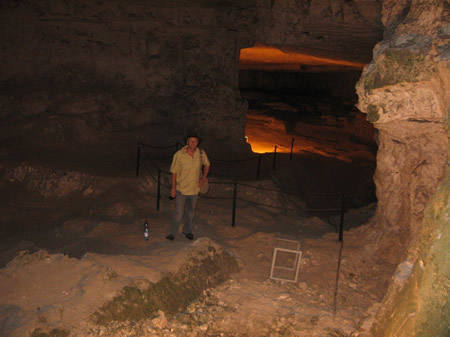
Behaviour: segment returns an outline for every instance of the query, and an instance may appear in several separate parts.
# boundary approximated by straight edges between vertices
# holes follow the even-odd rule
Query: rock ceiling
[[[266,12],[262,15],[263,29],[259,36],[261,40],[250,49],[241,49],[241,69],[308,71],[316,71],[360,69],[372,60],[372,51],[375,44],[381,40],[383,35],[383,27],[381,23],[381,1],[375,0],[356,0],[352,1],[334,0],[326,1],[314,0],[312,1],[298,1],[294,4],[282,1],[272,1],[271,9],[265,8]]]

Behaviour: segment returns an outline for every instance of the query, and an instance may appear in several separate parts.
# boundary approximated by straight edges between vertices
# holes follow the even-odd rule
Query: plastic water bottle
[[[146,219],[144,226],[144,238],[145,240],[149,240],[149,226],[147,221]]]

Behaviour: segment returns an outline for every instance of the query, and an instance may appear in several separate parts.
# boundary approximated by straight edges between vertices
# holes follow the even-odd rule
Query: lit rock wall
[[[440,0],[416,0],[408,1],[384,0],[383,5],[383,22],[386,27],[384,40],[375,47],[373,60],[364,70],[357,87],[359,109],[367,113],[369,119],[378,131],[378,142],[377,167],[374,179],[376,184],[378,204],[374,225],[378,227],[379,235],[370,239],[378,242],[379,256],[399,265],[378,314],[370,336],[447,336],[449,316],[448,305],[448,290],[445,286],[445,277],[448,282],[448,233],[449,227],[448,200],[448,180],[443,180],[448,168],[449,143],[448,124],[450,81],[449,58],[449,39],[448,4]],[[424,222],[424,213],[426,206],[429,210]]]

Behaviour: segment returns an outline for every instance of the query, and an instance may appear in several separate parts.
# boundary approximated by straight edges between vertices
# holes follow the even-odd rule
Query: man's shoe
[[[186,238],[190,240],[193,240],[194,238],[193,234],[191,233],[182,233],[185,234]]]
[[[172,234],[170,234],[166,236],[166,239],[173,241],[175,238]]]

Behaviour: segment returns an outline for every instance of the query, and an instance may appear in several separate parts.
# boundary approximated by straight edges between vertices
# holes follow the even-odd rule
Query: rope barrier
[[[263,187],[255,186],[243,183],[237,183],[241,186],[242,186],[258,189],[267,191],[276,192],[281,192],[278,190],[276,190]]]
[[[289,192],[272,189],[247,184],[243,183],[238,183],[239,185],[253,188],[258,189],[274,192],[278,192],[280,193],[292,195],[311,196],[339,196],[343,194],[339,193],[309,193],[293,192]]]
[[[304,211],[307,209],[295,208],[289,208],[277,206],[264,204],[241,198],[237,198],[237,200],[244,201],[251,204],[259,206],[267,207],[268,208],[284,210],[291,211]]]
[[[147,157],[150,161],[150,162],[154,168],[155,168],[168,175],[170,175],[172,174],[168,171],[163,170],[154,164],[154,162],[148,155]]]
[[[213,158],[214,157],[209,157],[210,160],[213,161],[225,163],[239,163],[251,161],[258,159],[257,169],[256,174],[256,178],[258,181],[260,174],[261,162],[262,156],[267,157],[271,153],[265,153],[250,158],[240,159],[234,159],[230,160]],[[139,170],[141,154],[141,146],[143,147],[157,149],[166,149],[173,148],[173,145],[167,146],[155,146],[146,144],[142,142],[138,141],[137,156],[136,176],[139,176]],[[250,177],[254,174],[238,175],[231,175],[221,174],[222,177],[226,177],[230,178],[232,177],[237,178],[241,178]],[[276,162],[276,157],[277,145],[276,145],[273,153],[273,157],[272,170],[275,170]],[[153,160],[160,160],[169,159],[173,157],[173,155],[169,155],[171,156],[154,158]],[[294,139],[293,138],[291,149],[291,159],[292,157],[292,153],[293,143]],[[178,143],[176,143],[176,149],[178,149]],[[152,158],[148,158],[151,160]]]
[[[256,186],[248,184],[236,182],[237,185],[266,191],[273,192],[290,195],[305,196],[339,196],[342,194],[338,193],[308,193],[294,192],[277,190],[264,187]],[[169,171],[165,171],[155,165],[153,161],[151,161],[152,166],[156,169],[168,175],[172,175]],[[209,184],[232,184],[235,182],[219,182],[209,181]],[[230,176],[224,175],[224,177],[239,177],[252,176],[250,175],[234,176]],[[221,175],[214,174],[220,177]],[[156,181],[153,177],[152,178]]]
[[[170,160],[173,158],[173,155],[171,155],[163,157],[150,157],[149,153],[148,155],[147,153],[148,158],[150,158],[150,160],[155,161],[159,161],[171,159]]]
[[[244,201],[248,203],[250,203],[254,205],[266,207],[276,209],[291,211],[315,212],[338,212],[342,209],[339,208],[321,209],[299,208],[293,208],[277,206],[264,204],[246,199],[241,198],[237,198],[237,200]]]
[[[238,175],[232,175],[222,174],[214,173],[214,175],[218,177],[231,178],[242,178],[255,176],[255,174]]]
[[[202,198],[216,200],[229,200],[233,198],[229,197],[219,197],[213,196],[203,195],[199,197]]]
[[[259,186],[236,182],[219,182],[209,181],[209,184],[232,184],[236,183],[238,186],[242,186],[266,191],[271,192],[290,195],[305,196],[340,196],[340,193],[308,193],[294,192],[277,190]],[[170,175],[172,174],[168,171],[165,171],[160,168],[152,161],[149,161],[155,169],[160,171],[165,174]],[[157,181],[151,173],[144,161],[143,163],[149,174],[154,181]],[[340,209],[338,208],[336,209],[324,209],[324,211],[335,211]],[[268,205],[259,204],[266,207]],[[227,177],[236,177],[234,176],[224,176]],[[319,209],[314,209],[312,211],[316,211]],[[147,156],[150,160],[152,159]],[[169,187],[171,186],[165,185]]]
[[[153,181],[157,183],[158,183],[158,179],[154,177],[150,170],[148,168],[145,164],[144,162],[144,168],[146,168],[148,173],[148,174]],[[162,184],[162,186],[169,187],[171,186]]]
[[[211,157],[207,157],[212,161],[223,162],[240,162],[251,161],[257,159],[258,159],[259,156],[255,156],[255,157],[243,159],[235,159],[231,160],[223,159],[216,159]]]
[[[233,182],[223,182],[209,181],[209,184],[227,184],[231,185],[235,183]]]
[[[320,213],[333,212],[340,212],[339,237],[339,241],[343,241],[343,231],[346,195],[337,193],[314,193],[286,192],[281,190],[281,188],[277,190],[265,187],[257,186],[244,183],[239,183],[235,181],[231,182],[227,182],[209,181],[209,184],[224,185],[232,185],[232,197],[207,196],[205,195],[200,197],[209,199],[224,200],[232,199],[233,203],[232,214],[232,226],[235,226],[236,207],[237,201],[249,203],[248,204],[287,211],[314,212]],[[238,186],[277,193],[281,195],[312,196],[342,196],[342,200],[341,207],[337,208],[303,208],[285,207],[265,204],[240,197],[237,196]],[[155,160],[147,153],[144,157],[146,160],[141,163],[150,178],[157,184],[157,210],[159,210],[159,204],[161,196],[161,186],[170,189],[172,186],[162,183],[161,174],[171,175],[171,173],[162,169],[155,164]],[[242,162],[252,160],[258,158],[258,163],[257,180],[260,172],[260,164],[262,155],[253,158],[241,160],[215,160],[225,162]],[[141,154],[140,147],[138,147],[137,158],[137,168],[136,175],[139,176],[139,170]],[[156,169],[158,177],[156,178],[147,164],[147,160],[154,169]],[[254,176],[253,175],[242,175],[238,176],[228,175],[221,175],[230,178]],[[273,169],[275,171],[275,163],[277,146],[275,146]],[[138,141],[138,145],[146,146],[152,148],[157,148],[142,143]],[[168,147],[158,147],[161,148],[172,148],[173,146]],[[293,145],[294,140],[293,138],[291,149]]]

